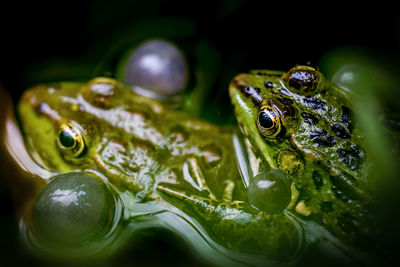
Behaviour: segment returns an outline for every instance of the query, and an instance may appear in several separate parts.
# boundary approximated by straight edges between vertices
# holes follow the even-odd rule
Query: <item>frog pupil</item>
[[[72,135],[68,132],[64,130],[62,131],[61,132],[59,138],[61,145],[67,148],[70,148],[74,146],[75,142],[75,141]]]
[[[269,115],[265,112],[261,112],[259,116],[259,123],[262,127],[267,129],[272,127],[273,125],[273,123]]]

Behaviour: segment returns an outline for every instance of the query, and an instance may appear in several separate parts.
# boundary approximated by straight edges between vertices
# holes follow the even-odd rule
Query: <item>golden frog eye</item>
[[[85,144],[84,139],[82,135],[79,130],[71,124],[70,123],[66,123],[61,125],[59,133],[57,140],[57,145],[61,151],[62,151],[69,154],[70,156],[77,157],[81,156],[85,150]]]
[[[281,132],[282,127],[281,122],[279,115],[279,114],[271,105],[265,104],[264,104],[259,109],[256,121],[259,132],[264,136],[268,138],[274,138],[278,136]]]

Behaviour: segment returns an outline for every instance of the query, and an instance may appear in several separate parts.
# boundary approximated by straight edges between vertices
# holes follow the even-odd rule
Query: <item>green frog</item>
[[[40,220],[44,227],[34,221],[35,214],[42,214],[48,199],[54,202],[62,192],[68,192],[69,207],[75,203],[70,199],[89,196],[93,182],[82,182],[71,196],[71,187],[68,190],[57,189],[57,182],[60,186],[69,186],[80,179],[67,174],[84,173],[103,185],[115,197],[103,199],[119,199],[119,220],[109,219],[107,214],[115,214],[116,212],[105,212],[100,217],[109,224],[111,221],[118,225],[140,225],[141,218],[154,218],[155,221],[166,220],[161,214],[174,214],[177,220],[183,219],[192,231],[184,237],[189,239],[199,232],[207,240],[206,244],[231,258],[246,261],[250,255],[266,260],[290,262],[303,252],[307,239],[307,229],[319,229],[312,232],[315,233],[322,230],[309,222],[315,222],[329,230],[332,235],[351,245],[361,243],[359,237],[369,236],[372,226],[368,203],[371,202],[362,185],[365,181],[370,159],[363,150],[363,135],[352,120],[352,97],[325,81],[321,73],[309,66],[298,66],[286,73],[277,71],[255,71],[249,74],[242,74],[233,79],[229,89],[241,134],[235,127],[219,126],[195,119],[177,110],[174,110],[153,99],[133,93],[131,88],[103,76],[84,83],[61,82],[33,87],[26,91],[18,105],[19,119],[31,159],[42,170],[35,173],[39,189],[26,204],[22,216],[28,228],[38,236],[43,235],[42,231],[53,227],[45,224],[52,220]],[[73,213],[95,214],[91,209],[97,208],[86,199],[84,205],[78,204]],[[181,226],[171,226],[177,232],[184,231]],[[54,210],[63,214],[63,206],[58,206]],[[100,198],[95,194],[96,204]],[[79,205],[88,210],[79,210]]]
[[[248,74],[241,74],[234,78],[229,89],[231,99],[235,109],[237,121],[246,141],[247,150],[253,159],[253,172],[258,173],[261,168],[280,169],[287,173],[299,194],[294,210],[295,214],[307,220],[313,220],[324,226],[341,239],[353,245],[364,248],[371,244],[366,237],[372,237],[375,225],[371,211],[373,205],[373,198],[367,188],[368,171],[372,160],[365,150],[363,133],[355,122],[353,109],[354,97],[349,91],[345,91],[327,80],[316,68],[309,66],[297,66],[286,72],[263,70],[256,70]]]

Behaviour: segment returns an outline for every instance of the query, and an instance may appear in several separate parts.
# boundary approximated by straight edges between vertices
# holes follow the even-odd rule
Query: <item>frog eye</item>
[[[69,154],[74,157],[78,157],[82,155],[85,150],[85,144],[84,139],[82,135],[79,130],[71,124],[70,123],[66,123],[61,125],[59,133],[57,140],[57,145],[61,151],[62,151]]]
[[[321,86],[322,82],[322,77],[321,73],[314,68],[309,66],[296,66],[286,73],[283,77],[284,81],[292,88],[296,90],[302,91],[304,93],[316,92]]]
[[[278,136],[281,132],[282,127],[281,125],[281,121],[279,115],[279,113],[271,106],[267,104],[263,104],[260,108],[258,112],[257,119],[256,121],[258,129],[262,135],[268,138],[273,138]]]

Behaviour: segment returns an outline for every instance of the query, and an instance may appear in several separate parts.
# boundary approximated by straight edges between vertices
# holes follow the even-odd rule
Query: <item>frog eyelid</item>
[[[294,67],[282,76],[285,83],[295,90],[300,91],[304,94],[314,94],[321,90],[323,83],[323,78],[321,73],[316,68],[308,66],[304,66],[300,65]]]

